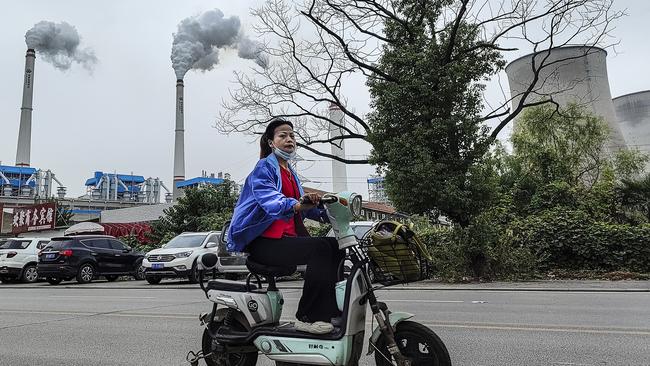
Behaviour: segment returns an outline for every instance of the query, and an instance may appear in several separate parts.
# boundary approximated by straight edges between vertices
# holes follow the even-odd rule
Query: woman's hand
[[[308,193],[301,197],[298,203],[294,207],[294,212],[310,210],[318,205],[321,197],[316,193]]]

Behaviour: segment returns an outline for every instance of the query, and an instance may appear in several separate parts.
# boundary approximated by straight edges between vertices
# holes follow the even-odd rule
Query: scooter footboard
[[[255,346],[265,355],[271,360],[290,363],[317,365],[327,365],[344,366],[354,364],[360,358],[363,346],[364,332],[362,331],[356,334],[343,336],[340,340],[325,340],[301,338],[262,336],[257,338],[254,342]]]

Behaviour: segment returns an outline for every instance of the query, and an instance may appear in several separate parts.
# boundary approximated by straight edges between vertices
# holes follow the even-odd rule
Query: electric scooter
[[[385,303],[378,300],[374,292],[381,287],[372,287],[368,273],[369,257],[360,244],[349,224],[353,216],[361,211],[361,196],[351,192],[344,192],[337,194],[326,194],[320,199],[326,210],[340,249],[345,249],[352,268],[347,277],[336,284],[337,304],[343,315],[331,323],[336,327],[331,333],[318,335],[300,331],[294,328],[293,323],[281,320],[284,299],[276,284],[276,277],[291,275],[296,270],[295,266],[270,266],[257,263],[248,258],[246,264],[250,272],[245,283],[213,279],[204,284],[202,273],[216,267],[218,257],[212,253],[204,254],[200,260],[200,286],[212,304],[212,312],[200,315],[200,322],[204,328],[201,351],[188,353],[187,361],[196,366],[201,358],[209,366],[251,366],[256,364],[259,352],[275,362],[277,366],[317,365],[356,366],[362,354],[366,327],[366,307],[370,306],[373,320],[377,324],[369,338],[368,355],[374,353],[376,364],[382,366],[390,365],[407,366],[451,366],[449,354],[442,340],[428,327],[410,320],[415,315],[403,312],[391,312]],[[261,278],[266,280],[267,286],[263,289]]]

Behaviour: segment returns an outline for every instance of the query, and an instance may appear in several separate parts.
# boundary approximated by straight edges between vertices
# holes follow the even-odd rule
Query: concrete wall
[[[650,90],[646,90],[617,97],[613,99],[613,103],[618,121],[619,126],[627,143],[629,148],[636,148],[645,153],[650,153]],[[650,163],[646,167],[646,171],[650,171]]]

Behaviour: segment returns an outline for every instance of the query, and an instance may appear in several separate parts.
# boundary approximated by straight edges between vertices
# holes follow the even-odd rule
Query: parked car
[[[224,241],[219,244],[218,249],[218,256],[217,269],[219,273],[231,274],[240,273],[249,273],[248,269],[246,266],[246,258],[247,254],[243,253],[233,253],[226,251],[225,244],[226,239],[224,237]],[[356,222],[351,222],[350,225],[354,231],[356,237],[360,239],[364,237],[368,231],[372,228],[375,223],[371,221],[358,221]],[[306,265],[299,265],[296,270],[303,276],[306,270]],[[346,260],[345,264],[345,270],[350,271],[352,264]],[[325,235],[329,237],[334,237],[334,232],[331,230]]]
[[[145,278],[149,284],[159,284],[163,278],[188,278],[191,283],[198,283],[197,258],[203,254],[209,252],[217,254],[217,247],[220,235],[220,231],[211,231],[209,232],[189,232],[183,233],[173,238],[161,248],[152,250],[146,254],[143,263]]]
[[[49,283],[55,285],[64,280],[70,280],[74,278],[80,283],[88,283],[99,276],[103,276],[109,281],[115,281],[119,276],[126,275],[134,276],[136,280],[144,280],[144,275],[142,264],[144,255],[111,236],[101,235],[73,235],[55,238],[38,254],[38,271],[40,276],[45,277]]]
[[[31,283],[36,282],[39,278],[37,267],[37,252],[42,249],[50,242],[50,238],[10,238],[0,244],[0,281],[7,282],[14,280],[20,280],[27,283]]]

